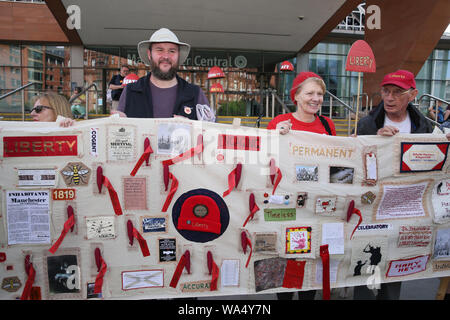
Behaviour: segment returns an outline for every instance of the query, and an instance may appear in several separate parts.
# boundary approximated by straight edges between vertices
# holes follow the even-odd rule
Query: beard
[[[159,67],[159,65],[152,60],[151,61],[151,67],[152,75],[161,80],[171,80],[176,76],[178,68],[177,64],[171,66],[171,67],[167,72],[163,72]]]

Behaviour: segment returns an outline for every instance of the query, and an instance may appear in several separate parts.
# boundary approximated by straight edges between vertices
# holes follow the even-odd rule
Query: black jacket
[[[148,73],[148,75],[140,78],[137,82],[128,84],[126,87],[126,103],[124,113],[131,118],[153,118],[153,105],[150,86],[150,77],[151,73]],[[190,84],[181,78],[176,76],[178,82],[177,91],[177,95],[173,114],[183,116],[193,120],[197,120],[196,108],[200,87]]]
[[[366,116],[362,118],[358,121],[357,135],[376,135],[378,130],[384,126],[385,114],[384,103],[382,102]],[[432,133],[433,129],[432,123],[425,118],[417,108],[416,108],[410,103],[407,108],[411,121],[411,133]]]

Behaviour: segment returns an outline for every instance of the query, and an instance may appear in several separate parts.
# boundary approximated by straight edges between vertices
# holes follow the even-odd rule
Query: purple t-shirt
[[[153,110],[153,118],[169,118],[173,117],[175,104],[176,100],[177,88],[178,84],[172,87],[168,88],[160,88],[156,86],[150,81],[150,86],[152,98]],[[124,90],[121,94],[117,111],[125,112],[126,100],[126,96],[127,90]],[[209,106],[209,102],[202,90],[199,90],[199,93],[197,101],[198,104],[207,105]]]

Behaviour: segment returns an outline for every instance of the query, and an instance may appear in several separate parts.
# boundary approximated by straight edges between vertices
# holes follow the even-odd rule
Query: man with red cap
[[[189,54],[190,48],[189,44],[181,42],[173,32],[166,28],[161,28],[153,33],[149,40],[141,41],[138,45],[139,57],[146,65],[150,66],[151,72],[134,83],[128,84],[120,97],[117,114],[124,117],[143,118],[169,118],[175,116],[181,116],[195,120],[215,121],[215,117],[209,106],[208,100],[199,86],[189,83],[177,75],[178,67],[183,64]]]
[[[357,135],[373,135],[392,136],[398,133],[433,133],[433,125],[430,121],[426,119],[418,109],[412,105],[412,102],[418,94],[414,77],[412,73],[406,70],[398,70],[388,74],[383,79],[381,86],[381,94],[382,102],[366,116],[360,119],[357,130]]]

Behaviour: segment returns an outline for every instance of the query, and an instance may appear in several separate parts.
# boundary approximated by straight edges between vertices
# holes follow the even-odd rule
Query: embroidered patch
[[[424,217],[429,216],[424,205],[424,196],[429,186],[429,180],[423,180],[413,184],[404,185],[390,184],[381,184],[381,191],[379,196],[380,200],[375,208],[375,220],[399,219]]]
[[[46,261],[49,290],[49,295],[64,295],[60,297],[63,298],[65,294],[81,293],[80,282],[81,284],[81,275],[79,265],[79,259],[77,255],[71,254],[63,254],[65,255],[53,256],[47,256]]]
[[[17,169],[18,179],[18,187],[27,186],[55,186],[56,182],[56,171],[53,169]]]
[[[90,152],[91,156],[96,157],[98,156],[98,134],[99,128],[90,128]]]
[[[286,228],[286,243],[285,254],[298,254],[311,253],[311,233],[312,229],[309,225],[304,227]]]
[[[316,203],[315,212],[317,214],[322,214],[324,215],[333,213],[336,211],[336,207],[337,197],[331,197],[321,196],[316,199]]]
[[[299,192],[298,194],[297,192],[296,207],[299,208],[303,208],[305,205],[308,198],[308,193],[306,192]]]
[[[124,207],[125,210],[147,210],[147,178],[143,177],[123,177]]]
[[[141,221],[142,231],[144,233],[146,233],[167,232],[167,216],[163,216],[153,217],[143,216],[145,217],[141,217]]]
[[[60,172],[60,173],[68,187],[79,186],[84,186],[88,184],[90,179],[91,171],[88,167],[81,162],[69,162]]]
[[[405,247],[424,247],[428,246],[431,242],[432,236],[433,235],[431,226],[415,226],[412,225],[408,226],[400,226],[398,244],[398,248]]]
[[[221,283],[222,287],[238,287],[239,285],[239,270],[240,262],[239,260],[229,259],[224,259],[220,268]]]
[[[198,280],[200,281],[191,282],[181,283],[180,287],[182,292],[203,292],[210,291],[211,280]]]
[[[157,152],[158,155],[168,155],[175,156],[183,153],[191,148],[191,126],[187,124],[173,123],[162,123],[158,125]]]
[[[115,231],[114,216],[98,216],[96,217],[86,217],[87,239],[112,239],[116,237]]]
[[[260,233],[258,232],[254,234],[254,236],[255,241],[254,248],[255,253],[259,252],[260,253],[269,253],[276,254],[277,252],[277,233]]]
[[[107,161],[135,161],[136,155],[136,129],[131,126],[110,125],[107,129]]]
[[[296,209],[294,208],[265,208],[264,211],[264,217],[265,221],[287,221],[296,220]]]
[[[154,269],[150,270],[122,271],[122,290],[126,291],[129,290],[133,290],[147,288],[164,287],[164,270],[160,269]]]
[[[3,278],[1,286],[2,289],[8,292],[15,292],[19,290],[22,285],[22,284],[20,280],[17,276],[13,277],[7,277]]]
[[[66,189],[53,189],[51,190],[52,196],[52,200],[57,201],[68,201],[75,200],[76,198],[76,189],[68,188]]]
[[[176,239],[159,239],[159,262],[163,262],[176,261]]]
[[[373,192],[369,191],[365,193],[361,196],[361,202],[364,204],[371,204],[375,201],[376,197],[376,196]]]
[[[260,151],[261,145],[261,136],[248,136],[234,135],[218,134],[218,144],[217,149],[230,149],[235,150],[256,151]]]
[[[425,271],[426,267],[429,257],[429,255],[425,255],[423,256],[419,256],[412,258],[408,259],[404,259],[394,260],[390,261],[388,269],[385,277],[392,277],[405,276]]]
[[[331,166],[330,169],[330,183],[353,184],[351,183],[353,183],[354,169],[355,168],[343,167],[335,167]]]
[[[438,143],[428,142],[417,142],[413,143],[409,142],[402,142],[400,150],[401,154],[400,173],[419,172],[441,171],[447,158],[449,146],[450,142],[442,142]]]
[[[255,291],[258,292],[264,290],[281,287],[283,282],[284,276],[284,272],[288,259],[276,257],[277,258],[273,258],[260,260],[254,262],[254,271],[255,287]]]
[[[437,230],[433,253],[433,259],[448,260],[450,260],[450,228],[443,228]]]
[[[77,156],[78,154],[77,136],[22,136],[18,137],[3,137],[3,157],[40,157],[63,156]]]
[[[433,272],[448,271],[450,270],[450,261],[433,261],[432,264]]]
[[[312,181],[317,182],[319,177],[319,175],[318,166],[311,166],[297,165],[295,166],[296,176],[296,181],[302,182],[307,181]]]
[[[376,240],[372,237],[362,237],[360,238],[355,238],[351,245],[352,253],[350,267],[350,271],[353,276],[370,276],[374,274],[379,270],[383,270],[386,262],[386,257],[388,250],[388,243],[386,237],[378,237]]]
[[[101,292],[97,294],[94,293],[95,283],[87,283],[87,294],[86,298],[88,299],[97,298],[102,298],[102,294]]]
[[[432,201],[432,205],[434,210],[434,222],[439,224],[444,223],[450,221],[450,179],[446,179],[437,181],[433,188],[431,197]]]

